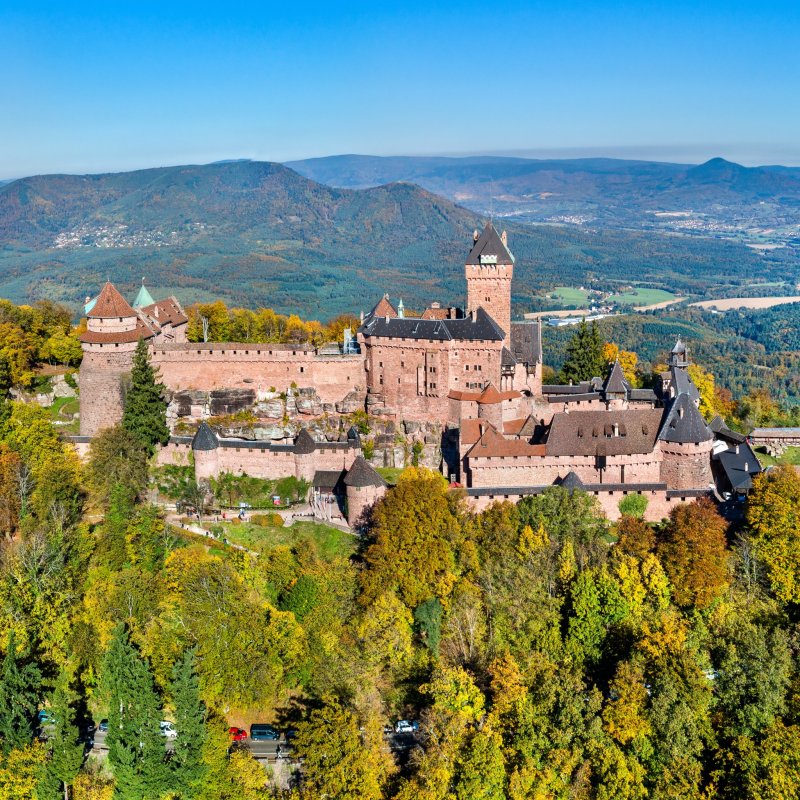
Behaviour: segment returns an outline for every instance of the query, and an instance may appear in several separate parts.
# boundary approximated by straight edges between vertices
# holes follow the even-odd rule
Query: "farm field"
[[[560,302],[564,305],[575,306],[589,303],[589,292],[583,289],[573,287],[561,286],[555,288],[553,291],[548,293],[547,297],[552,300]]]
[[[622,305],[641,306],[653,306],[676,301],[679,298],[673,293],[665,290],[650,288],[638,288],[634,287],[631,291],[612,295],[608,299],[609,302]]]
[[[800,296],[783,296],[779,297],[751,297],[727,298],[716,300],[710,300],[700,301],[690,304],[704,309],[715,309],[721,311],[731,310],[739,308],[758,309],[764,309],[779,305],[794,303],[800,302]]]

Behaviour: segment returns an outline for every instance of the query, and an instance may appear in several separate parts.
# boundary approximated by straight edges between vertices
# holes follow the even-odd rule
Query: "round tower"
[[[87,305],[87,329],[81,336],[83,355],[80,370],[80,435],[93,436],[103,429],[117,424],[122,418],[124,402],[124,383],[131,371],[133,355],[140,338],[148,338],[153,334],[111,282],[107,282],[96,299]]]
[[[659,435],[662,456],[661,469],[661,477],[669,489],[706,489],[713,481],[711,466],[713,442],[714,437],[688,393],[681,393],[673,401]]]
[[[350,526],[355,528],[364,523],[367,511],[386,493],[388,484],[382,477],[360,454],[354,461],[344,478],[344,483],[346,487],[347,509],[347,519]]]
[[[476,229],[473,236],[474,242],[466,261],[465,272],[467,287],[467,312],[474,312],[482,307],[502,329],[505,335],[504,345],[509,349],[511,341],[511,287],[513,276],[514,258],[508,248],[506,231],[499,235],[490,221],[480,235]]]
[[[203,421],[198,428],[191,445],[194,461],[196,482],[206,481],[219,475],[219,441],[215,432]]]

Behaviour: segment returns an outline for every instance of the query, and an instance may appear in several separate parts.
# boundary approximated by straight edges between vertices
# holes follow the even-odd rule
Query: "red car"
[[[246,740],[248,736],[247,731],[238,727],[230,727],[229,731],[232,741],[237,742],[241,741]]]

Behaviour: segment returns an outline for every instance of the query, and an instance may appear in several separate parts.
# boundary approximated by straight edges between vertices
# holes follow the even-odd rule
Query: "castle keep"
[[[363,318],[354,340],[344,347],[253,343],[194,343],[186,340],[187,317],[175,297],[155,303],[143,287],[131,306],[110,282],[87,308],[87,329],[82,336],[84,356],[81,368],[81,437],[84,441],[121,418],[126,384],[137,342],[143,338],[169,392],[173,417],[201,422],[193,436],[175,436],[159,454],[160,463],[188,463],[191,452],[198,481],[231,471],[271,479],[293,474],[312,483],[311,504],[318,516],[332,517],[341,509],[354,526],[387,485],[366,458],[358,432],[352,428],[335,436],[313,437],[305,425],[289,440],[278,425],[257,441],[215,431],[202,420],[247,407],[270,419],[300,413],[307,421],[361,410],[409,433],[434,426],[441,437],[434,456],[444,475],[462,486],[477,509],[497,499],[515,500],[556,484],[593,493],[609,517],[619,516],[619,502],[630,493],[648,497],[647,519],[662,519],[673,505],[710,493],[745,490],[760,467],[753,451],[718,419],[708,426],[699,412],[699,393],[689,377],[687,348],[678,341],[657,389],[632,389],[617,362],[606,378],[568,386],[543,385],[540,323],[511,320],[511,287],[515,265],[505,232],[498,233],[490,222],[481,233],[475,231],[465,266],[467,289],[465,308],[432,302],[420,316],[406,316],[402,301],[394,305],[386,295]]]

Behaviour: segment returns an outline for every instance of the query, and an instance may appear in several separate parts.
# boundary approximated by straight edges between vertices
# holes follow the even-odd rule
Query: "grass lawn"
[[[800,465],[800,447],[788,447],[782,455],[776,458],[766,453],[765,448],[754,448],[760,463],[764,467],[773,466],[781,464]]]
[[[60,397],[55,399],[54,403],[50,406],[49,410],[52,420],[59,423],[57,428],[67,433],[73,433],[77,434],[79,429],[79,420],[72,415],[79,413],[79,402],[78,398],[72,397]]]
[[[392,486],[396,485],[399,476],[403,471],[404,468],[390,467],[379,467],[375,470]]]
[[[231,542],[242,545],[255,551],[265,552],[279,545],[294,546],[307,539],[314,542],[322,559],[330,560],[336,557],[349,557],[355,550],[357,539],[351,534],[321,523],[299,521],[288,527],[264,527],[250,523],[233,524],[229,522],[220,523],[224,531],[223,536]]]
[[[620,294],[615,294],[610,297],[608,301],[623,305],[643,306],[656,304],[673,300],[678,296],[665,290],[650,288],[634,288],[633,290]]]
[[[555,299],[559,301],[565,306],[571,306],[582,307],[586,305],[588,301],[589,293],[585,290],[573,287],[565,287],[556,287],[552,292],[548,292],[547,298],[551,300]]]

